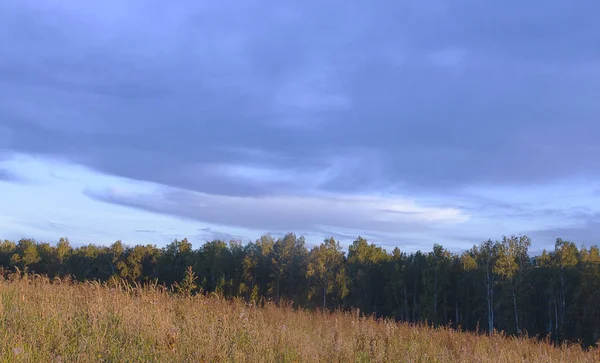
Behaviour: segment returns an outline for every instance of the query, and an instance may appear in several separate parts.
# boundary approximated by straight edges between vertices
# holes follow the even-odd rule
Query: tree
[[[559,269],[560,283],[560,330],[564,327],[565,323],[566,307],[566,298],[565,277],[568,270],[573,268],[578,264],[579,258],[578,250],[575,244],[558,238],[555,243],[554,260]]]
[[[465,251],[459,256],[455,256],[453,265],[456,272],[455,283],[455,323],[458,328],[459,324],[468,329],[474,328],[468,324],[471,322],[470,318],[477,314],[477,309],[474,309],[477,303],[473,301],[477,283],[476,284],[478,268],[477,263],[471,251]]]
[[[518,309],[517,302],[517,290],[524,276],[524,272],[528,262],[528,249],[531,244],[531,240],[526,236],[513,236],[509,237],[504,236],[502,242],[497,245],[497,257],[493,271],[498,275],[504,278],[505,282],[509,285],[511,292],[514,311],[515,327],[517,334],[520,334]]]
[[[206,242],[200,249],[200,254],[201,259],[198,260],[198,270],[201,276],[204,277],[204,287],[206,291],[232,294],[233,290],[230,279],[230,274],[232,263],[232,256],[231,251],[225,242],[217,239],[210,242]]]
[[[377,312],[377,306],[378,302],[382,302],[383,298],[379,296],[386,282],[386,279],[382,272],[385,262],[388,261],[389,257],[385,250],[373,244],[369,244],[366,239],[359,236],[349,248],[348,257],[348,270],[354,281],[351,292],[352,301],[352,305],[359,307],[362,311],[368,313]]]
[[[4,240],[4,241],[0,243],[0,265],[7,268],[12,265],[12,256],[14,255],[16,248],[17,244],[13,242],[8,240]]]
[[[407,269],[406,270],[408,285],[408,290],[412,297],[411,312],[411,320],[416,322],[423,320],[424,312],[422,303],[424,296],[424,270],[427,265],[427,257],[420,251],[413,253],[408,257],[406,265]]]
[[[600,250],[597,245],[588,249],[582,248],[580,252],[581,258],[581,281],[574,292],[571,314],[570,315],[574,322],[573,327],[573,336],[581,339],[588,345],[592,345],[600,342],[600,303],[600,263]]]
[[[15,253],[11,256],[12,263],[23,269],[33,265],[39,262],[41,258],[39,257],[36,241],[32,239],[21,239],[17,244],[15,249]]]
[[[430,292],[431,305],[432,309],[431,319],[436,326],[439,321],[438,311],[439,297],[439,290],[443,291],[442,295],[444,314],[444,321],[447,321],[447,300],[448,300],[446,291],[449,281],[450,253],[447,251],[439,244],[434,244],[432,252],[428,254],[426,258],[427,262],[427,266],[424,272],[429,280],[425,283],[426,291]]]
[[[68,238],[60,238],[59,242],[57,244],[56,250],[57,250],[56,254],[58,259],[58,263],[63,264],[66,262],[72,252],[72,248],[71,246]]]
[[[402,253],[397,246],[392,252],[391,256],[389,256],[387,273],[389,278],[385,287],[385,291],[387,292],[387,308],[388,314],[406,321],[410,319],[408,303],[408,286],[406,270],[407,257],[405,253]]]
[[[158,262],[159,277],[168,285],[172,284],[183,279],[187,266],[193,265],[194,255],[191,243],[185,238],[181,241],[176,239],[171,243],[167,245],[162,249],[160,258]]]
[[[156,277],[160,251],[154,245],[136,245],[135,247],[125,249],[123,258],[118,265],[121,277],[131,281],[147,281]]]
[[[298,238],[292,233],[287,233],[284,237],[277,240],[273,245],[271,256],[271,280],[273,284],[272,288],[275,299],[279,304],[283,289],[283,295],[289,299],[293,299],[294,294],[298,293],[301,286],[301,279],[305,274],[305,269],[304,262],[308,253],[305,247],[304,237]]]
[[[311,296],[317,295],[319,290],[321,292],[323,301],[322,305],[323,309],[327,309],[327,296],[329,294],[336,298],[338,303],[347,295],[349,291],[348,286],[349,282],[346,274],[345,263],[345,257],[340,244],[332,238],[325,239],[323,243],[311,250],[307,270],[307,277],[312,280],[314,289],[311,292]]]
[[[273,238],[269,235],[264,235],[253,243],[246,244],[245,252],[245,256],[242,261],[243,265],[243,274],[244,284],[248,287],[243,290],[248,294],[252,293],[256,299],[259,296],[266,296],[268,289],[270,278],[272,258],[271,255],[273,250],[274,242]]]
[[[493,333],[494,329],[495,306],[494,305],[495,279],[494,267],[498,258],[498,243],[488,240],[479,244],[479,248],[475,247],[472,249],[472,253],[475,258],[479,270],[483,279],[485,290],[487,312],[488,330],[489,333]]]

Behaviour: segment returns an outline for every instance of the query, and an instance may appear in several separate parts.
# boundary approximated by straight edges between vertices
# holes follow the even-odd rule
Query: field
[[[176,296],[159,286],[130,287],[123,284],[75,283],[64,280],[50,281],[42,276],[22,276],[14,274],[0,282],[0,357],[1,361],[72,362],[160,361],[169,362],[464,362],[600,362],[600,349],[585,351],[577,345],[555,347],[542,341],[504,337],[500,334],[489,336],[458,332],[443,328],[436,329],[362,317],[352,313],[329,313],[302,311],[267,304],[263,307],[250,306],[241,301],[229,301],[217,296]]]

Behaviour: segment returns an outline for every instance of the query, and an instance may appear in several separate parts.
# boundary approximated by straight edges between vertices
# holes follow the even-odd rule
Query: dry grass
[[[91,362],[140,361],[201,362],[424,362],[600,362],[600,350],[584,351],[578,346],[553,347],[543,342],[497,336],[489,337],[443,329],[434,329],[363,318],[347,313],[329,314],[299,311],[267,305],[263,308],[250,307],[242,302],[232,302],[216,297],[177,297],[158,287],[113,287],[96,283],[72,283],[58,280],[51,283],[43,277],[14,277],[0,281],[0,360],[5,361],[66,362],[74,361]]]

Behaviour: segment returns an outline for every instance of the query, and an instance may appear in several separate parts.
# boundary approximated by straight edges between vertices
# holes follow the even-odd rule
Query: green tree
[[[307,268],[307,277],[313,282],[312,286],[311,297],[322,293],[322,305],[323,309],[327,309],[327,296],[331,295],[339,304],[343,298],[347,296],[349,292],[349,281],[345,267],[345,258],[344,253],[339,243],[333,238],[328,238],[318,246],[313,248],[309,255],[309,260]]]
[[[574,292],[572,307],[570,315],[573,322],[573,337],[581,340],[588,345],[593,345],[600,342],[600,250],[597,245],[587,249],[583,248],[580,250],[581,262],[581,280]]]
[[[362,311],[368,313],[376,313],[378,303],[385,300],[382,295],[386,280],[386,276],[383,275],[383,269],[389,257],[385,250],[373,244],[369,244],[366,239],[359,236],[352,244],[349,248],[348,257],[348,267],[349,273],[353,278],[353,282],[351,291],[352,305],[358,307]]]
[[[531,244],[531,240],[526,236],[514,236],[508,237],[504,236],[502,242],[497,245],[497,258],[494,267],[494,272],[504,279],[510,290],[513,304],[515,324],[515,329],[518,335],[521,332],[519,322],[519,317],[517,299],[517,291],[521,284],[528,264],[528,250]]]
[[[17,244],[14,253],[11,258],[13,264],[14,264],[20,268],[23,269],[27,268],[38,263],[41,259],[38,252],[37,245],[36,241],[32,239],[21,239]]]
[[[406,269],[407,257],[405,253],[401,252],[399,248],[396,247],[389,258],[386,272],[389,277],[386,283],[385,289],[387,298],[387,308],[388,314],[393,316],[398,319],[408,321],[410,318],[408,303],[408,285]]]
[[[243,273],[244,285],[248,286],[243,290],[247,293],[252,293],[254,297],[261,296],[266,296],[270,282],[270,278],[273,247],[275,242],[271,235],[264,235],[255,242],[247,244],[245,251],[245,255],[242,262],[243,266]]]
[[[438,244],[434,244],[433,251],[426,256],[427,265],[424,271],[426,279],[424,282],[425,291],[430,295],[428,300],[431,301],[431,310],[429,314],[431,320],[437,325],[440,319],[438,311],[438,307],[440,300],[440,295],[443,303],[444,317],[444,321],[447,321],[448,296],[447,291],[450,280],[450,267],[451,257],[450,253]]]
[[[565,319],[567,307],[567,297],[566,278],[567,274],[577,266],[579,259],[579,252],[575,244],[558,238],[555,243],[554,258],[554,264],[559,268],[560,290],[560,320],[558,325],[559,327],[559,331],[565,327]]]
[[[495,295],[495,288],[496,278],[494,270],[498,256],[498,243],[488,240],[481,243],[479,247],[475,247],[470,251],[477,263],[479,273],[484,286],[486,306],[488,326],[488,332],[491,333],[494,331],[495,305],[494,299]]]
[[[271,285],[272,294],[277,302],[279,302],[282,294],[286,299],[295,300],[294,295],[299,293],[302,288],[302,280],[306,273],[306,268],[305,263],[308,252],[305,246],[305,242],[303,237],[298,238],[292,233],[288,233],[284,237],[277,240],[273,245],[271,256],[271,275],[272,287]]]
[[[185,269],[189,266],[194,264],[195,254],[192,248],[192,244],[185,238],[181,240],[176,239],[162,249],[158,264],[159,278],[169,286],[175,282],[183,280],[185,273]]]
[[[232,270],[232,256],[231,251],[223,240],[214,240],[204,244],[200,249],[200,255],[198,271],[204,279],[204,290],[211,292],[216,291],[222,293],[226,293],[231,294],[234,290],[231,285],[230,276],[229,272]]]
[[[12,257],[14,254],[16,250],[16,243],[13,242],[8,240],[4,240],[4,241],[0,243],[0,264],[5,267],[7,268],[12,265]]]

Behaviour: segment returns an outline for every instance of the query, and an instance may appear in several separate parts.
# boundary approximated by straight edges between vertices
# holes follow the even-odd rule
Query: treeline
[[[431,252],[404,253],[397,247],[390,254],[384,249],[359,237],[345,251],[335,239],[327,238],[320,245],[307,249],[304,238],[291,233],[279,239],[267,235],[244,245],[238,242],[211,241],[194,250],[187,239],[174,241],[163,248],[150,245],[124,246],[119,240],[109,246],[90,245],[73,248],[66,238],[53,245],[25,238],[17,242],[7,241],[0,243],[0,264],[7,271],[16,268],[54,277],[69,275],[78,280],[108,280],[115,277],[134,282],[155,281],[188,293],[217,293],[229,297],[240,297],[255,305],[267,300],[307,308],[357,308],[364,314],[391,317],[404,321],[452,326],[458,329],[477,331],[504,331],[509,334],[523,334],[547,338],[553,341],[579,341],[585,345],[595,345],[600,338],[600,251],[597,246],[578,248],[575,243],[557,239],[553,250],[534,257],[529,256],[530,239],[526,236],[510,236],[498,241],[486,241],[460,254],[451,253],[436,243]]]

